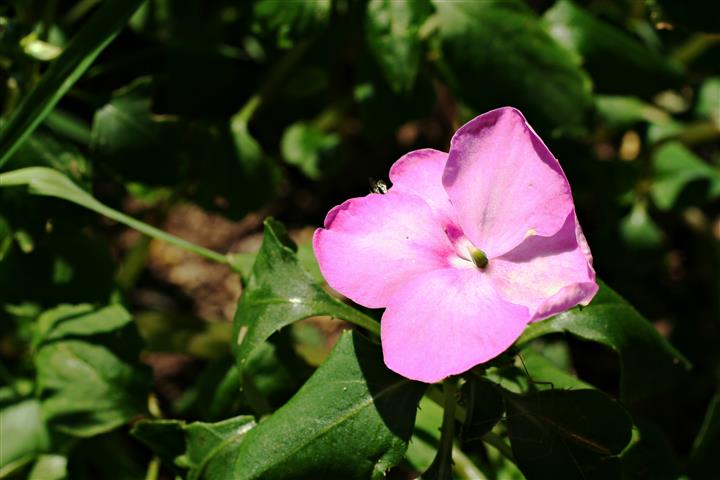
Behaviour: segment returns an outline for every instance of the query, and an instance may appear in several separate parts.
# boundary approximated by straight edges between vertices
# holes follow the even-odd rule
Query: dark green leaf
[[[66,111],[56,108],[49,113],[45,119],[44,126],[61,136],[85,146],[89,145],[91,138],[91,128],[85,121]]]
[[[670,440],[661,429],[651,423],[642,420],[634,418],[636,426],[632,441],[622,454],[622,468],[626,479],[676,480],[681,477],[681,467]]]
[[[531,347],[522,350],[520,354],[527,372],[534,387],[538,389],[549,389],[554,388],[565,389],[592,388],[592,386],[581,380],[574,375],[559,366],[541,353],[543,349],[536,350]]]
[[[658,208],[665,210],[672,208],[683,189],[691,182],[702,179],[710,182],[709,196],[714,197],[720,196],[720,171],[710,166],[681,144],[677,142],[671,142],[665,144],[657,150],[653,158],[654,174],[654,181],[651,188],[651,195]]]
[[[0,412],[0,441],[3,445],[0,449],[0,469],[3,469],[13,462],[29,457],[47,450],[50,445],[50,437],[45,423],[43,419],[40,402],[33,399],[5,407]]]
[[[331,0],[296,0],[289,2],[282,0],[260,0],[254,4],[254,15],[258,29],[275,32],[279,46],[286,48],[291,47],[297,37],[323,27],[328,22],[331,11]]]
[[[681,65],[670,62],[667,57],[643,45],[628,34],[588,13],[568,0],[561,0],[545,13],[544,18],[548,25],[550,33],[556,41],[582,57],[584,66],[592,76],[596,88],[599,92],[646,95],[677,85],[681,78]]]
[[[215,423],[195,422],[187,424],[183,421],[173,420],[146,420],[138,422],[133,428],[131,434],[152,449],[169,467],[178,466],[189,469],[188,480],[233,478],[233,461],[236,451],[250,429],[256,425],[252,416],[239,416]]]
[[[614,400],[597,390],[546,390],[523,396],[506,392],[505,398],[508,411],[507,426],[515,459],[528,480],[554,478],[586,480],[595,479],[609,480],[621,478],[620,462],[617,456],[631,440],[632,422],[626,411]]]
[[[251,352],[276,331],[298,320],[312,316],[325,315],[341,318],[366,327],[377,333],[380,328],[374,320],[334,298],[322,289],[299,264],[295,248],[282,225],[269,218],[265,223],[265,230],[263,244],[256,258],[252,273],[246,289],[240,299],[234,322],[234,345],[237,349],[236,357],[242,370]]]
[[[238,448],[233,479],[325,478],[364,479],[369,477],[381,478],[387,470],[402,459],[412,432],[417,406],[425,386],[397,376],[384,367],[380,348],[356,333],[347,332],[342,335],[328,359],[288,403],[248,433],[246,440]]]
[[[555,42],[542,27],[538,18],[520,1],[495,0],[472,2],[450,2],[435,0],[439,23],[444,69],[449,81],[464,102],[478,111],[509,105],[517,106],[525,113],[532,124],[547,130],[559,128],[569,130],[584,123],[586,113],[592,105],[590,79],[580,67],[578,59]]]
[[[148,447],[156,454],[170,467],[174,466],[177,458],[184,454],[186,447],[184,428],[186,422],[178,420],[162,420],[142,420],[134,424],[130,433],[136,438]]]
[[[53,61],[37,86],[24,99],[0,133],[0,167],[9,159],[20,145],[45,118],[58,102],[87,69],[99,54],[115,37],[142,2],[142,0],[108,0],[102,4],[92,17],[73,38],[59,57]]]
[[[395,92],[402,93],[411,91],[416,79],[420,63],[422,43],[419,34],[420,28],[430,13],[431,7],[429,0],[371,0],[367,8],[366,25],[366,34],[367,42],[371,52],[381,67],[388,82]]]
[[[634,401],[669,388],[685,375],[690,366],[689,362],[665,339],[657,332],[653,326],[629,304],[613,290],[601,283],[600,290],[589,306],[575,308],[549,319],[532,324],[526,330],[517,343],[522,344],[546,334],[566,332],[585,340],[601,343],[615,350],[620,355],[621,369],[620,389],[622,398],[627,401]]]
[[[463,437],[466,442],[471,442],[480,440],[482,436],[489,432],[502,417],[505,411],[505,408],[502,396],[498,388],[494,385],[487,381],[471,376],[463,386],[461,390],[466,410],[466,419],[463,425]]]
[[[60,306],[41,315],[42,342],[35,357],[38,387],[43,397],[42,413],[55,428],[76,436],[91,436],[117,427],[143,411],[148,392],[149,376],[147,370],[138,364],[139,339],[127,312],[117,305],[96,310],[86,306]]]
[[[5,218],[0,215],[0,260],[1,262],[12,246],[13,240],[13,233],[11,228],[9,224]]]
[[[318,179],[333,170],[333,163],[337,164],[337,156],[340,139],[339,135],[332,133],[327,133],[314,125],[304,122],[297,122],[289,127],[284,133],[281,142],[281,148],[282,154],[287,163],[297,166],[306,176],[312,179]]]
[[[190,467],[189,480],[237,478],[233,475],[234,463],[237,453],[248,433],[255,425],[254,417],[249,416],[242,416],[232,418],[216,423],[193,422],[185,427],[187,447],[186,457]]]

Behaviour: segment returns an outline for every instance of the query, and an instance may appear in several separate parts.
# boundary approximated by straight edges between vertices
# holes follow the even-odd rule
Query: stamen
[[[488,258],[484,252],[478,249],[472,248],[470,251],[470,255],[473,262],[478,268],[483,269],[487,266],[488,262]]]

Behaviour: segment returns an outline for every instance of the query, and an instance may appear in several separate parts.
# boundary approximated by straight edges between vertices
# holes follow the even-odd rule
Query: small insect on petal
[[[370,184],[370,189],[371,193],[382,194],[387,194],[388,190],[387,184],[382,180],[376,180],[371,177],[369,180]]]

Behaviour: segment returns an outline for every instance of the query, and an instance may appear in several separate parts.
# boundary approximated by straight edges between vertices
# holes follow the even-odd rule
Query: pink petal
[[[459,223],[468,238],[491,258],[502,255],[521,243],[528,234],[551,236],[562,227],[573,206],[569,185],[558,162],[535,133],[518,110],[507,107],[491,111],[477,117],[459,129],[453,137],[443,182],[457,214]]]
[[[486,270],[501,296],[510,302],[528,307],[533,321],[549,317],[579,304],[587,305],[598,290],[588,246],[577,222],[575,215],[570,213],[564,226],[552,237],[533,236],[528,238],[516,248],[506,254],[491,261]]]
[[[434,383],[448,376],[461,373],[502,353],[519,337],[529,320],[529,314],[527,308],[509,303],[500,298],[486,275],[475,268],[461,269],[450,268],[434,271],[415,277],[394,294],[384,313],[381,324],[381,340],[385,363],[391,369],[408,378],[429,383]]]
[[[429,206],[419,196],[391,191],[384,195],[374,194],[349,200],[331,210],[325,219],[325,229],[317,229],[313,241],[314,250],[323,276],[331,287],[359,304],[372,308],[384,307],[393,293],[417,275],[433,269],[446,267],[453,248]]]
[[[399,192],[411,193],[422,197],[436,214],[443,225],[456,223],[454,211],[448,195],[443,186],[442,179],[448,156],[447,153],[432,149],[422,149],[408,153],[395,162],[390,170],[389,176],[393,185],[391,190]]]

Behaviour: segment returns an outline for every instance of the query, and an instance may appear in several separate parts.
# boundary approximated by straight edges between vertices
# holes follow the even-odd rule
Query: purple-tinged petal
[[[384,307],[395,291],[419,274],[435,269],[446,267],[453,248],[429,206],[419,196],[391,191],[384,195],[374,194],[349,200],[331,210],[325,219],[325,228],[316,230],[313,240],[313,246],[322,274],[331,287],[359,304],[372,308]]]
[[[423,198],[436,214],[443,225],[455,224],[455,214],[450,200],[442,182],[443,174],[448,157],[447,153],[432,149],[422,149],[408,153],[395,162],[390,170],[389,177],[392,183],[392,191],[415,194]]]
[[[429,383],[433,383],[451,375],[458,374],[495,357],[512,345],[522,332],[530,318],[527,308],[509,303],[500,297],[485,274],[477,269],[455,269],[451,268],[434,271],[415,277],[394,294],[387,307],[381,321],[381,340],[385,364],[391,369],[408,378]]]
[[[520,244],[528,235],[551,236],[562,227],[573,206],[570,188],[559,164],[518,110],[507,107],[488,112],[475,118],[459,129],[453,137],[443,180],[444,185],[454,207],[460,225],[468,238],[491,258],[504,254]]]
[[[598,289],[587,244],[573,212],[568,216],[564,226],[552,237],[533,236],[528,238],[516,248],[502,256],[492,260],[486,270],[493,284],[503,298],[510,302],[528,307],[533,321],[540,320],[559,313],[579,304],[587,305],[594,296]]]

